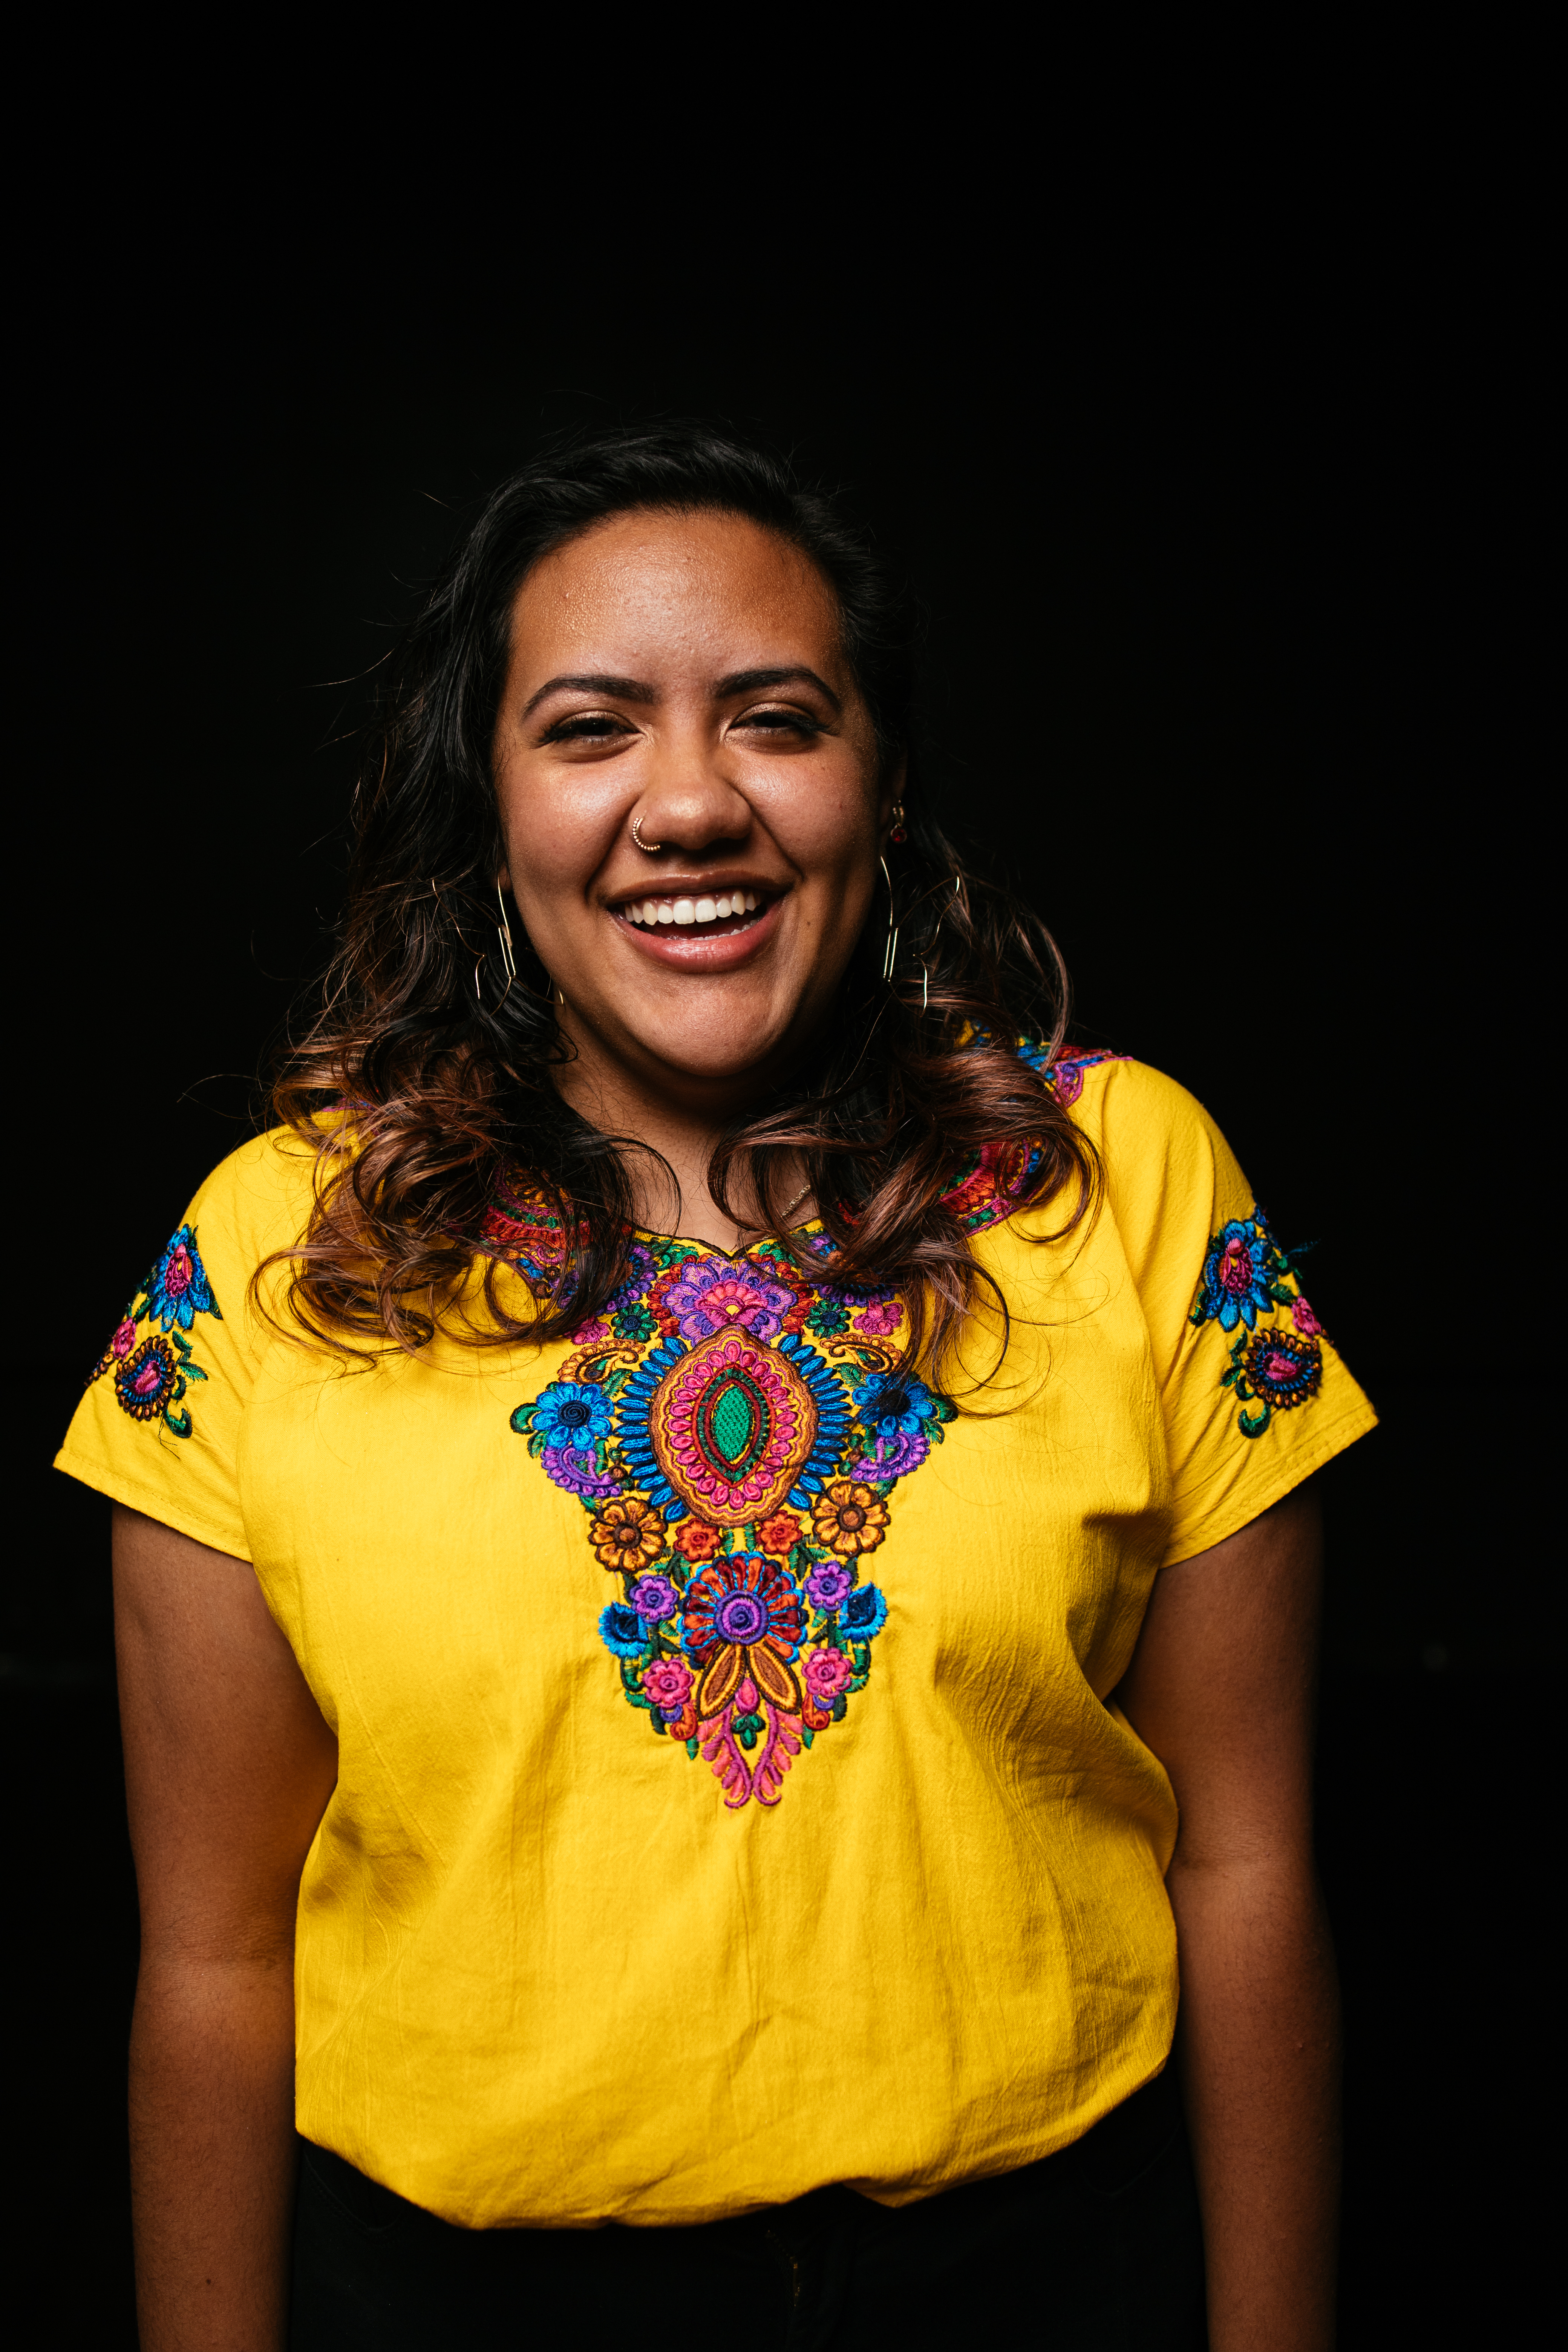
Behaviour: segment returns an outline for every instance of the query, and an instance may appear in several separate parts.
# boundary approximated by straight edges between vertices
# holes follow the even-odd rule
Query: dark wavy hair
[[[633,1208],[627,1154],[647,1147],[598,1131],[566,1104],[554,1076],[571,1054],[539,963],[519,935],[520,982],[506,987],[497,940],[495,881],[504,858],[491,758],[516,595],[533,563],[607,516],[626,510],[717,511],[749,518],[805,552],[837,596],[845,655],[871,715],[884,780],[902,765],[909,841],[889,852],[893,904],[879,891],[813,1055],[768,1101],[721,1135],[710,1166],[711,1193],[723,1210],[738,1173],[750,1177],[763,1225],[802,1270],[819,1263],[782,1225],[790,1154],[804,1160],[844,1286],[893,1286],[906,1301],[910,1355],[934,1363],[974,1305],[981,1277],[961,1220],[944,1202],[963,1161],[989,1144],[1035,1157],[1019,1202],[1037,1205],[1068,1192],[1068,1224],[1089,1208],[1097,1177],[1091,1151],[1045,1080],[1015,1049],[1023,1035],[1055,1052],[1065,1034],[1067,982],[1059,953],[1037,919],[963,866],[930,809],[914,717],[919,611],[905,578],[837,497],[800,484],[772,455],[701,426],[668,425],[560,443],[491,494],[383,672],[353,805],[355,844],[335,950],[319,999],[284,1052],[274,1091],[275,1111],[316,1153],[315,1199],[307,1232],[288,1253],[293,1318],[318,1340],[354,1354],[425,1345],[438,1323],[474,1341],[557,1339],[599,1308],[627,1276]],[[498,1185],[522,1170],[572,1239],[552,1286],[520,1317],[507,1304],[479,1235]],[[887,919],[897,929],[897,954],[886,978]],[[469,1278],[483,1265],[481,1313]]]

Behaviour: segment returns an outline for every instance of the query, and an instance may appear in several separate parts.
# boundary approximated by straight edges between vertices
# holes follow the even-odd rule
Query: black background
[[[105,1507],[46,1467],[102,1339],[206,1169],[249,1129],[256,1069],[337,903],[360,677],[485,489],[557,425],[695,413],[751,431],[863,495],[913,565],[929,604],[936,780],[954,820],[1047,913],[1074,972],[1079,1029],[1172,1071],[1221,1119],[1287,1244],[1317,1240],[1303,1280],[1384,1420],[1325,1480],[1333,1550],[1326,1643],[1321,1838],[1345,1975],[1349,2047],[1345,2344],[1501,2339],[1537,2221],[1521,2142],[1546,1956],[1528,1801],[1548,1671],[1546,1451],[1563,1388],[1539,1316],[1552,1274],[1546,1162],[1553,1091],[1542,1003],[1550,832],[1540,706],[1542,397],[1527,256],[1463,203],[1412,218],[1393,199],[1352,223],[1196,234],[1097,260],[1090,233],[1073,266],[943,240],[887,272],[822,253],[779,294],[765,264],[693,266],[671,284],[521,281],[438,246],[323,270],[247,214],[232,248],[148,222],[80,288],[46,273],[36,289],[34,501],[25,551],[15,1055],[16,1328],[6,1385],[24,1527],[4,1601],[19,2033],[42,2258],[66,2341],[129,2342],[121,2072],[136,1940],[110,1667]]]

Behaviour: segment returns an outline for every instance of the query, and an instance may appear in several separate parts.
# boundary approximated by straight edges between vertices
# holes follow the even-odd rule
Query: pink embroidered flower
[[[827,1707],[847,1689],[852,1676],[851,1663],[841,1651],[830,1646],[809,1651],[804,1662],[804,1676],[810,1694],[819,1706]]]
[[[599,1346],[609,1340],[611,1334],[608,1324],[599,1318],[590,1318],[576,1326],[570,1334],[571,1340],[579,1347]]]
[[[122,1360],[129,1355],[135,1344],[136,1326],[127,1318],[117,1327],[110,1343],[110,1352],[117,1360]]]
[[[642,1678],[642,1689],[651,1702],[667,1715],[679,1715],[686,1706],[692,1687],[692,1676],[689,1667],[677,1660],[662,1658],[645,1668]]]
[[[862,1311],[858,1319],[857,1328],[864,1334],[879,1337],[887,1336],[896,1330],[904,1318],[904,1309],[900,1300],[894,1298],[874,1301]]]
[[[1305,1297],[1298,1297],[1292,1304],[1292,1321],[1297,1331],[1309,1338],[1322,1336],[1323,1328]]]
[[[736,1265],[725,1259],[701,1259],[685,1264],[666,1295],[667,1309],[677,1317],[681,1336],[691,1343],[737,1327],[763,1340],[776,1337],[795,1297],[790,1286],[772,1279],[756,1265]]]

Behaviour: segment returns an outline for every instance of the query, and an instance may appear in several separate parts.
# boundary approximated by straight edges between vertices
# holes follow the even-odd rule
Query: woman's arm
[[[1180,1833],[1167,1881],[1177,1928],[1182,1985],[1178,2051],[1204,2218],[1211,2352],[1323,2352],[1332,2344],[1339,2157],[1339,2013],[1334,1957],[1311,1852],[1312,1726],[1322,1538],[1316,1496],[1302,1490],[1211,1550],[1161,1572],[1119,1704],[1169,1772],[1180,1809]]]
[[[293,1943],[298,1885],[305,1855],[336,1780],[336,1747],[248,1566],[118,1506],[113,1536],[117,1646],[130,1822],[140,1893],[142,1947],[131,2055],[131,2140],[139,2308],[142,2352],[280,2352],[286,2336],[286,2274],[293,2159]]]

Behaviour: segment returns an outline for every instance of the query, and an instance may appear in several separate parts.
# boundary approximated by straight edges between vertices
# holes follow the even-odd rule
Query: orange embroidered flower
[[[644,1497],[636,1495],[603,1503],[594,1514],[592,1525],[593,1548],[602,1565],[608,1570],[639,1571],[659,1557],[665,1548],[666,1528],[663,1517]]]
[[[689,1516],[680,1522],[674,1538],[674,1546],[687,1560],[694,1564],[700,1564],[713,1558],[721,1549],[721,1537],[718,1529],[706,1522]]]
[[[831,1482],[811,1509],[815,1539],[843,1557],[858,1556],[878,1548],[882,1541],[889,1519],[888,1507],[866,1484],[842,1479]]]
[[[757,1540],[763,1552],[786,1557],[801,1538],[801,1522],[793,1513],[780,1510],[757,1528]]]

